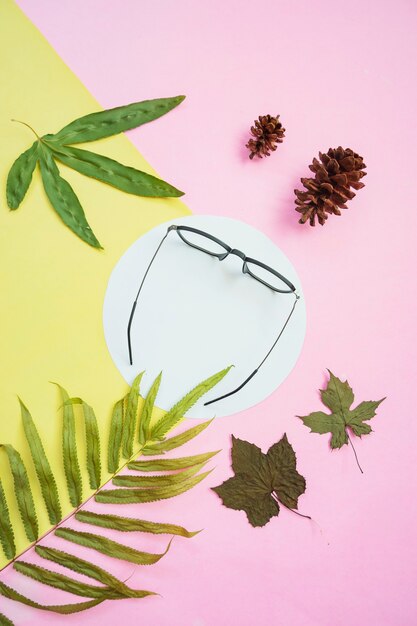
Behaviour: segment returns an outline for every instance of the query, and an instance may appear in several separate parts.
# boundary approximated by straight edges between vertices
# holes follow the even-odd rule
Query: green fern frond
[[[28,606],[60,614],[70,614],[82,611],[93,607],[103,602],[103,599],[98,599],[85,602],[63,605],[44,605],[36,602],[24,596],[15,590],[7,586],[7,585],[0,581],[0,593],[5,597],[19,602]]]
[[[62,430],[63,436],[62,440],[63,444],[63,458],[64,468],[68,491],[70,501],[73,507],[78,507],[82,502],[82,481],[76,444],[75,420],[73,406],[68,403],[69,399],[69,395],[66,390],[57,383],[52,383],[57,386],[60,391],[63,405],[63,428]]]
[[[120,459],[120,452],[122,439],[124,420],[124,399],[120,399],[114,406],[112,414],[108,446],[108,471],[111,473],[115,473],[119,467]]]
[[[147,475],[143,476],[129,475],[116,476],[112,481],[114,485],[124,487],[139,487],[137,488],[150,487],[156,489],[165,487],[169,487],[186,481],[197,473],[206,465],[207,461],[203,461],[175,474],[163,475]]]
[[[138,404],[139,400],[140,384],[144,372],[141,372],[135,379],[128,395],[125,419],[123,427],[122,442],[122,454],[124,458],[131,458],[133,451],[133,444],[135,432],[135,428],[137,421]]]
[[[188,393],[157,422],[151,432],[151,439],[160,440],[174,427],[192,406],[206,393],[219,383],[229,371],[232,366],[230,366],[208,378],[195,387]]]
[[[100,514],[88,511],[80,511],[74,515],[77,521],[124,532],[143,532],[155,534],[163,534],[176,535],[188,538],[192,537],[202,531],[189,532],[184,527],[167,523],[157,523],[149,521],[107,514]]]
[[[141,472],[178,470],[194,466],[198,464],[206,462],[220,451],[216,451],[192,456],[170,459],[159,459],[147,461],[135,461],[128,463],[127,467],[132,470],[141,471]]]
[[[139,431],[138,438],[139,444],[143,445],[150,437],[150,422],[160,384],[161,385],[162,371],[157,377],[153,383],[145,399],[139,423]]]
[[[56,563],[79,574],[81,574],[99,582],[119,593],[121,597],[137,597],[137,591],[129,588],[126,584],[101,568],[85,560],[63,551],[38,545],[34,548],[38,555],[45,559]]]
[[[175,436],[163,440],[163,441],[155,443],[154,442],[146,443],[142,449],[141,453],[145,456],[164,454],[164,453],[174,449],[183,445],[197,436],[210,425],[214,418],[212,419],[201,423]]]
[[[8,456],[11,472],[13,477],[15,494],[19,511],[25,530],[27,538],[31,541],[36,541],[39,533],[37,516],[28,476],[26,468],[20,455],[10,444],[0,444],[0,448],[4,448]]]
[[[17,561],[14,568],[19,572],[37,581],[49,586],[69,592],[82,597],[94,598],[103,600],[108,599],[116,599],[126,597],[108,586],[102,587],[84,583],[64,575],[33,564],[20,561]],[[136,597],[144,597],[150,595],[156,595],[151,592],[145,591],[140,591]]]
[[[138,565],[150,565],[159,561],[169,550],[172,540],[169,543],[165,551],[157,554],[139,551],[99,535],[78,531],[68,528],[58,528],[55,532],[56,536],[60,537],[77,544],[97,551],[114,558],[127,561],[132,562]]]
[[[80,398],[71,398],[65,402],[65,404],[74,405],[81,405],[83,411],[85,423],[86,444],[87,454],[87,468],[89,476],[89,481],[91,490],[100,488],[101,476],[100,441],[100,437],[97,419],[91,406],[89,405]]]
[[[97,502],[115,504],[127,504],[151,502],[171,498],[187,491],[196,485],[208,475],[212,470],[209,471],[169,487],[144,489],[146,488],[134,489],[113,489],[103,490],[94,497]]]
[[[0,479],[0,540],[5,554],[8,559],[12,559],[15,555],[16,551],[13,528],[10,519],[9,509],[7,503],[2,483]]]
[[[62,518],[62,512],[56,482],[46,455],[38,432],[31,415],[21,399],[19,398],[22,420],[27,441],[29,445],[33,461],[40,485],[42,493],[48,513],[51,524],[57,524]]]
[[[0,626],[14,626],[13,622],[6,617],[6,616],[1,613],[0,614]]]
[[[143,402],[139,395],[142,373],[137,376],[127,395],[115,404],[112,412],[107,450],[107,467],[112,476],[101,484],[100,432],[93,408],[79,397],[72,397],[58,384],[62,398],[63,452],[63,466],[69,498],[74,510],[71,515],[78,521],[100,528],[106,528],[116,531],[161,534],[191,538],[200,531],[190,532],[182,526],[83,510],[82,481],[76,443],[76,417],[74,406],[80,406],[84,418],[87,454],[86,465],[91,489],[96,502],[116,504],[151,502],[175,497],[189,490],[203,480],[211,471],[200,471],[218,451],[171,459],[137,460],[140,455],[159,455],[183,445],[201,433],[212,421],[206,421],[170,438],[165,436],[184,416],[193,405],[225,376],[230,368],[226,368],[199,384],[162,417],[152,422],[157,394],[161,383],[161,373],[155,380]],[[17,557],[10,511],[0,480],[0,542],[7,558],[13,561],[16,570],[44,585],[67,591],[90,600],[72,604],[54,605],[39,604],[0,581],[0,594],[31,607],[61,614],[75,613],[95,606],[106,600],[126,598],[142,598],[156,594],[152,591],[132,589],[113,575],[90,562],[66,552],[40,544],[37,514],[28,473],[19,452],[9,444],[0,444],[7,455],[14,486],[16,502],[27,536],[39,556],[99,582],[101,586],[85,583],[46,568],[19,560],[22,554]],[[78,531],[61,525],[63,521],[58,489],[38,431],[31,415],[23,402],[19,399],[24,429],[50,521],[56,536],[68,542],[78,544],[111,557],[142,565],[152,565],[161,559],[170,549],[172,538],[161,553],[144,552],[94,533]],[[0,626],[13,624],[7,617],[0,613]],[[118,489],[103,489],[111,481]],[[135,474],[120,473],[125,467]],[[125,460],[119,467],[121,454]]]

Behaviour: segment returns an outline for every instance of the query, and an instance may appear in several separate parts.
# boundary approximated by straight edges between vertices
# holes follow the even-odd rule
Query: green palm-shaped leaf
[[[91,246],[100,250],[101,246],[89,225],[82,206],[75,192],[67,181],[62,177],[56,164],[56,159],[81,174],[108,184],[127,193],[149,197],[180,197],[184,193],[166,182],[150,174],[122,164],[108,157],[89,151],[71,147],[70,145],[98,140],[132,129],[156,119],[167,113],[182,102],[186,96],[178,96],[137,102],[83,116],[71,122],[55,134],[47,134],[37,138],[33,145],[18,157],[11,167],[7,180],[6,191],[7,202],[10,209],[14,210],[19,207],[30,185],[35,167],[39,163],[42,180],[46,194],[53,208],[67,226],[81,239]]]

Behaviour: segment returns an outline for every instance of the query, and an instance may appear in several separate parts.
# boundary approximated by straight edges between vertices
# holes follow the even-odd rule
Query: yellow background
[[[102,305],[108,279],[113,267],[126,248],[142,234],[159,223],[190,212],[185,205],[177,199],[147,199],[129,195],[60,166],[61,173],[70,182],[79,198],[95,234],[105,249],[99,252],[80,240],[61,222],[46,198],[37,168],[26,197],[17,211],[8,211],[5,195],[7,174],[14,160],[33,143],[34,137],[28,128],[10,121],[12,117],[29,123],[40,135],[58,130],[72,120],[101,107],[53,50],[35,27],[10,0],[1,0],[0,5],[0,71],[2,79],[2,94],[0,100],[0,178],[1,189],[0,224],[0,291],[1,295],[0,342],[1,365],[0,378],[0,443],[10,443],[19,450],[29,471],[42,534],[50,527],[23,431],[17,398],[18,394],[28,407],[38,428],[57,480],[65,515],[71,511],[63,475],[61,448],[61,419],[58,390],[47,381],[58,381],[71,395],[80,396],[95,408],[102,435],[102,452],[106,451],[111,406],[126,390],[126,385],[107,352],[102,326]],[[125,136],[117,136],[84,146],[150,173],[156,174]],[[18,553],[28,545],[16,507],[6,453],[0,449],[0,476],[4,484],[16,535]],[[82,424],[78,421],[79,460],[85,465],[85,450]],[[84,495],[87,496],[87,480],[84,472]],[[0,567],[8,562],[1,553]],[[158,134],[158,119],[153,128]]]

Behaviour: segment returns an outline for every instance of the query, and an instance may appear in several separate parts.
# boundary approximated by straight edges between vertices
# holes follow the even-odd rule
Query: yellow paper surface
[[[10,443],[19,450],[29,471],[42,535],[50,526],[23,431],[17,395],[21,397],[31,412],[39,431],[58,483],[60,494],[66,494],[62,463],[61,420],[58,391],[49,381],[59,382],[72,396],[79,396],[94,407],[101,428],[103,453],[107,450],[107,436],[111,409],[114,402],[126,392],[126,385],[107,351],[102,325],[102,305],[109,275],[117,260],[134,240],[159,223],[190,212],[178,199],[146,199],[124,193],[59,165],[62,174],[72,185],[80,200],[90,224],[105,250],[97,251],[76,237],[55,214],[45,195],[37,168],[26,197],[17,211],[8,211],[5,195],[7,174],[14,160],[33,143],[34,137],[28,128],[9,121],[13,118],[29,123],[40,135],[57,131],[72,120],[101,107],[54,51],[35,27],[11,0],[0,0],[0,71],[2,86],[0,102],[0,284],[1,304],[0,327],[0,443]],[[125,136],[121,135],[84,146],[150,173],[156,174]],[[0,477],[4,485],[15,531],[18,553],[28,545],[16,506],[6,453],[0,449]],[[80,462],[85,466],[85,449],[82,419],[77,419]],[[61,502],[66,514],[73,510],[66,495]],[[83,472],[85,497],[89,493],[86,473]],[[8,561],[0,554],[0,568]],[[158,134],[158,120],[151,123]],[[139,93],[137,100],[146,99],[146,94]],[[165,177],[174,186],[175,181]]]

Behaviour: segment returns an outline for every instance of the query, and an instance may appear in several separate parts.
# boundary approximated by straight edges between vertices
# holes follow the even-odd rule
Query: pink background
[[[415,330],[417,221],[414,196],[416,131],[415,127],[416,3],[408,0],[338,3],[324,1],[186,1],[18,0],[21,7],[105,108],[147,98],[186,94],[187,100],[167,118],[130,133],[131,140],[155,168],[187,193],[184,199],[192,211],[237,217],[266,232],[292,260],[303,282],[308,310],[308,329],[304,348],[298,364],[284,384],[261,405],[235,416],[219,420],[198,440],[188,445],[189,453],[222,447],[215,470],[201,486],[173,501],[126,510],[126,515],[180,522],[190,529],[206,528],[193,540],[175,539],[170,554],[149,569],[115,561],[111,569],[134,586],[158,590],[163,597],[107,603],[81,615],[60,617],[20,607],[18,624],[48,623],[89,624],[141,623],[147,626],[211,626],[272,624],[290,626],[410,626],[417,623],[416,566],[416,499]],[[210,488],[231,475],[229,455],[230,434],[252,441],[265,449],[285,432],[299,455],[299,470],[307,479],[307,492],[300,500],[300,511],[312,515],[315,524],[284,510],[264,528],[252,529],[243,513],[225,509]],[[341,144],[362,154],[368,167],[367,183],[340,218],[330,216],[325,227],[299,226],[292,191],[317,152]],[[325,383],[326,367],[352,383],[358,401],[387,397],[372,424],[375,433],[355,442],[365,473],[360,475],[349,447],[330,453],[327,436],[312,435],[294,415],[321,409],[317,389]],[[265,113],[279,114],[287,131],[285,141],[269,159],[251,162],[244,147],[253,118]],[[34,599],[74,601],[69,594],[45,592],[10,569],[2,580],[26,589]],[[135,545],[158,551],[165,539],[142,536]],[[109,558],[96,559],[109,568]]]

